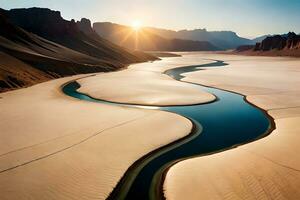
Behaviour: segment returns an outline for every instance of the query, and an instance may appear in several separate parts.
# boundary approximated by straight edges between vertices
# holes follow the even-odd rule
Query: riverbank
[[[300,185],[300,160],[297,155],[299,154],[300,150],[296,141],[300,139],[298,124],[300,123],[300,99],[296,97],[300,95],[300,82],[299,78],[300,72],[299,66],[300,60],[295,58],[256,57],[224,55],[206,55],[207,58],[223,60],[230,65],[224,68],[217,68],[185,74],[184,81],[202,84],[241,93],[246,95],[248,101],[266,110],[275,119],[276,129],[271,135],[262,139],[235,149],[212,155],[190,159],[178,163],[171,167],[167,173],[164,185],[165,195],[168,199],[223,199],[227,198],[236,199],[250,199],[261,198],[266,199],[275,198],[298,199],[300,195],[298,188]]]
[[[0,191],[3,199],[26,199],[30,198],[47,199],[89,199],[94,198],[105,199],[113,189],[129,167],[136,161],[148,153],[188,135],[193,127],[190,121],[177,115],[160,111],[128,108],[76,100],[63,94],[60,87],[67,82],[83,77],[81,75],[47,82],[28,88],[0,94],[0,104],[4,111],[0,113],[1,139],[1,156]],[[179,58],[167,58],[155,63],[143,63],[130,66],[128,70],[157,74],[175,67],[212,63],[212,60],[223,60],[230,65],[223,67],[210,67],[206,70],[190,73],[183,81],[196,82],[242,93],[246,95],[249,101],[265,108],[276,120],[277,129],[269,136],[256,142],[218,154],[183,161],[173,166],[167,174],[164,185],[167,198],[186,198],[186,191],[190,198],[218,198],[223,199],[229,194],[235,197],[255,197],[251,192],[260,191],[259,195],[294,195],[298,194],[294,188],[298,187],[298,178],[296,165],[299,164],[297,157],[298,150],[297,145],[298,138],[296,125],[299,121],[298,99],[292,98],[298,95],[299,60],[276,58],[233,56],[195,52]],[[235,106],[226,106],[227,110],[218,109],[219,112],[229,113],[235,110]],[[170,80],[160,80],[161,84]]]
[[[0,123],[1,130],[0,137],[0,189],[1,199],[99,199],[105,199],[109,194],[128,168],[138,159],[149,152],[186,136],[191,132],[192,124],[189,120],[177,115],[156,110],[148,110],[96,104],[77,100],[62,93],[60,86],[69,81],[84,76],[80,75],[46,82],[24,89],[1,93],[0,106],[1,106]]]
[[[109,199],[149,199],[149,189],[159,187],[163,181],[161,175],[157,175],[166,165],[169,166],[173,163],[186,158],[196,156],[215,153],[221,151],[256,140],[270,133],[274,128],[273,119],[257,108],[244,101],[245,97],[238,94],[198,85],[190,84],[200,91],[205,91],[218,97],[218,101],[212,103],[184,106],[156,107],[158,109],[178,114],[192,120],[196,124],[201,124],[206,128],[201,133],[198,131],[192,135],[190,135],[186,138],[186,142],[182,141],[178,141],[174,144],[170,144],[158,151],[152,152],[146,156],[136,161],[128,170],[109,197]],[[183,73],[201,70],[206,67],[223,67],[228,65],[222,61],[213,61],[210,63],[201,65],[183,66],[170,69],[163,73],[179,81],[183,78]],[[82,100],[96,102],[101,104],[109,102],[100,100],[93,98],[76,91],[81,87],[77,82],[72,82],[67,84],[63,88],[65,94]],[[158,190],[150,192],[151,196],[156,195],[157,199],[161,197],[161,187]],[[128,106],[137,106],[130,104],[109,103],[109,104]],[[237,107],[240,109],[233,111],[227,108]],[[153,107],[142,106],[143,108],[152,109]],[[244,135],[238,135],[243,129]],[[155,185],[153,181],[160,183]]]
[[[77,82],[82,86],[77,90],[80,92],[96,99],[127,104],[159,106],[191,105],[211,102],[217,99],[215,96],[207,92],[198,89],[190,84],[177,81],[159,71],[140,70],[136,65],[135,68],[129,68],[117,72],[97,74],[97,75],[77,80]],[[163,70],[163,68],[158,67],[157,70]],[[153,66],[157,66],[154,62]]]

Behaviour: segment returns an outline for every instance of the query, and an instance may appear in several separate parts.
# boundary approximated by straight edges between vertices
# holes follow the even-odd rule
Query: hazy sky
[[[73,18],[77,20],[83,17],[89,18],[92,22],[101,21],[109,21],[129,25],[135,20],[140,20],[144,26],[152,26],[177,30],[184,29],[207,28],[207,30],[232,30],[245,37],[253,37],[265,34],[274,33],[285,33],[289,31],[294,31],[300,34],[300,0],[29,0],[0,0],[0,7],[5,9],[25,7],[47,7],[56,10],[60,10],[64,18],[69,19]]]

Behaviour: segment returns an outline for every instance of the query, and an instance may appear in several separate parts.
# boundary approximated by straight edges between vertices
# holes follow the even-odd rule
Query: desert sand
[[[192,126],[190,121],[180,116],[170,113],[154,110],[147,110],[106,105],[82,101],[69,97],[61,92],[61,85],[80,76],[76,76],[54,80],[27,88],[0,94],[0,105],[1,109],[0,118],[0,189],[1,199],[105,199],[109,194],[125,172],[136,160],[153,150],[185,136],[190,133]]]
[[[190,84],[177,81],[167,75],[162,74],[161,68],[156,72],[152,71],[136,70],[136,67],[135,70],[131,69],[110,73],[103,73],[76,81],[82,86],[77,90],[94,98],[115,102],[135,104],[160,106],[173,105],[186,105],[211,102],[216,99],[214,95],[197,89]]]
[[[165,195],[168,199],[176,200],[177,199],[300,199],[300,193],[299,189],[300,183],[300,150],[298,142],[300,139],[299,131],[300,115],[300,102],[299,98],[300,90],[300,60],[295,58],[258,57],[242,56],[218,55],[207,55],[208,58],[224,60],[230,65],[220,68],[212,68],[207,70],[184,74],[188,76],[182,80],[186,81],[198,83],[212,86],[241,93],[246,95],[248,101],[266,110],[275,119],[276,129],[269,136],[249,144],[227,151],[208,156],[193,158],[179,162],[172,167],[168,171],[164,185]]]
[[[60,87],[67,82],[81,78],[82,90],[89,84],[94,95],[102,95],[102,91],[110,95],[109,100],[120,98],[127,102],[138,101],[135,97],[127,98],[115,96],[118,90],[123,95],[128,95],[132,86],[136,96],[142,95],[142,102],[147,102],[147,98],[153,98],[157,95],[165,95],[157,102],[148,103],[169,103],[174,100],[177,90],[171,88],[180,87],[182,103],[189,101],[185,96],[193,96],[196,92],[192,86],[178,82],[160,74],[167,69],[182,66],[212,63],[211,59],[225,60],[228,66],[211,68],[187,74],[186,81],[204,84],[239,92],[246,95],[249,101],[267,110],[275,119],[277,129],[270,135],[258,141],[227,151],[213,155],[185,160],[173,166],[167,174],[164,186],[165,194],[168,199],[225,199],[282,198],[297,199],[300,195],[298,189],[300,185],[300,166],[298,140],[300,117],[300,103],[297,97],[300,92],[299,67],[299,60],[292,58],[278,58],[235,56],[216,54],[190,53],[178,58],[166,58],[159,62],[134,64],[122,72],[117,72],[85,78],[86,74],[49,81],[27,88],[0,94],[0,128],[0,187],[1,199],[105,199],[129,167],[142,156],[158,148],[189,134],[192,127],[191,121],[175,114],[154,110],[149,110],[108,105],[77,100],[63,94]],[[133,76],[134,83],[128,83],[126,90],[121,86],[128,80],[125,76]],[[111,94],[102,87],[106,76],[107,86],[112,86]],[[153,86],[159,93],[154,93],[148,88]],[[146,82],[148,78],[153,81]]]
[[[1,52],[0,53],[0,72],[1,70],[0,77],[0,92],[7,90],[9,88],[19,88],[25,85],[33,85],[34,83],[38,83],[44,81],[49,80],[51,77],[38,70],[27,64],[5,53]],[[18,75],[18,79],[14,79],[14,75],[16,74]],[[4,81],[6,77],[10,77],[8,81]]]

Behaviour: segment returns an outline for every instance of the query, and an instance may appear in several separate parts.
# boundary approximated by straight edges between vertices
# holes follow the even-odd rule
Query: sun
[[[136,20],[132,22],[131,26],[133,30],[138,31],[141,29],[142,24],[140,20]]]

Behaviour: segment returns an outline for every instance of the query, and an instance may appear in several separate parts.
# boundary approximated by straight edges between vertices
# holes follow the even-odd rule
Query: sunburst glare
[[[141,28],[142,24],[140,20],[134,20],[131,25],[131,27],[134,29],[132,30],[139,31]]]

